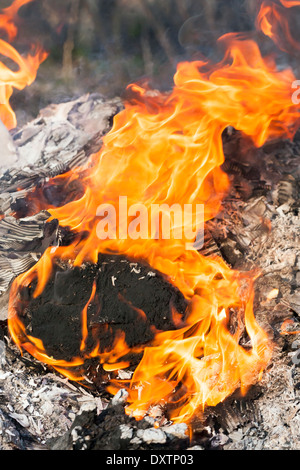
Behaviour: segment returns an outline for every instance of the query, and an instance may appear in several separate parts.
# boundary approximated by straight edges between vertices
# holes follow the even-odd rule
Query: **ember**
[[[129,84],[123,110],[116,109],[112,125],[102,137],[101,145],[82,162],[76,155],[74,164],[52,175],[48,173],[37,187],[37,174],[21,199],[27,179],[17,189],[21,196],[11,206],[15,219],[43,214],[42,224],[47,235],[36,263],[29,261],[10,287],[8,327],[12,339],[19,349],[73,381],[87,385],[93,390],[104,390],[117,397],[124,392],[126,399],[125,414],[120,423],[121,436],[129,434],[128,440],[166,444],[168,432],[164,434],[165,416],[176,425],[203,422],[211,409],[215,409],[229,397],[245,396],[251,387],[262,380],[273,354],[274,338],[256,319],[257,295],[253,285],[258,282],[262,272],[252,263],[248,272],[231,267],[245,257],[246,248],[258,244],[257,257],[272,232],[272,222],[266,213],[268,208],[264,197],[265,181],[250,172],[247,160],[247,174],[242,172],[242,162],[226,159],[226,139],[235,146],[237,135],[253,153],[275,141],[293,141],[299,127],[300,111],[292,99],[292,84],[297,79],[290,68],[278,68],[274,57],[262,55],[257,43],[246,34],[227,33],[218,40],[224,51],[224,58],[217,63],[201,60],[178,63],[171,92],[160,92],[142,84]],[[282,50],[299,47],[290,31],[285,9],[297,6],[300,2],[280,0],[282,5],[261,2],[256,23],[258,29]],[[297,197],[296,179],[288,175],[279,181],[272,200],[275,205],[292,207]],[[1,25],[12,42],[17,32],[14,20],[20,7],[31,0],[16,1],[0,17]],[[39,48],[34,55],[22,60],[27,73],[22,85],[30,84],[46,54]],[[13,86],[19,88],[19,82],[10,83],[4,76],[6,95],[3,121],[9,130],[17,124],[8,103]],[[280,300],[280,289],[269,284],[259,304],[267,309]],[[143,423],[146,416],[151,421],[151,430],[137,427],[135,436],[127,426],[132,418]],[[248,201],[242,213],[230,200],[235,190]],[[94,416],[89,421],[95,437],[95,449],[103,437],[93,426],[99,419]],[[249,229],[231,238],[226,235],[241,222]],[[218,217],[225,211],[238,221],[217,224]],[[259,195],[251,200],[252,183],[258,181],[261,186],[255,187]],[[87,446],[84,433],[71,437]],[[4,228],[13,214],[4,214],[1,222]],[[261,163],[261,172],[268,178],[271,170]],[[209,438],[212,446],[218,447],[223,438],[221,433],[220,441]],[[236,189],[233,168],[239,185],[246,180],[246,186]],[[1,42],[4,53],[12,47]],[[207,237],[210,229],[215,236],[209,239],[207,248]],[[11,56],[22,67],[15,53]],[[226,244],[216,243],[226,237]],[[126,199],[126,212],[121,204]]]

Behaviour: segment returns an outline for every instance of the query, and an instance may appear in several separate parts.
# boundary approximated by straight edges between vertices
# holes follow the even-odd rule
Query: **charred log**
[[[82,336],[82,321],[81,314],[91,295],[93,284],[96,283],[96,294],[88,307],[88,324],[89,336],[87,340],[87,346],[92,349],[95,345],[95,341],[100,343],[102,352],[112,347],[119,332],[124,332],[126,344],[130,347],[150,342],[154,338],[153,327],[157,330],[166,330],[175,329],[172,315],[174,310],[184,318],[187,303],[180,291],[174,287],[158,272],[153,270],[148,266],[117,256],[109,256],[101,255],[96,266],[87,264],[79,268],[58,262],[54,267],[52,276],[42,294],[36,298],[32,297],[36,286],[36,280],[20,292],[19,316],[25,323],[27,333],[42,340],[48,355],[58,359],[70,360],[74,357],[80,356],[80,344]]]

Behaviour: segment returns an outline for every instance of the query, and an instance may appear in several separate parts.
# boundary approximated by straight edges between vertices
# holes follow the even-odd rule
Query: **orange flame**
[[[36,77],[37,71],[41,63],[47,58],[47,54],[40,46],[36,47],[32,47],[32,52],[25,57],[21,56],[14,47],[2,39],[0,39],[0,48],[1,54],[12,61],[19,67],[15,72],[2,62],[0,62],[0,118],[4,124],[9,130],[16,127],[17,123],[15,114],[11,107],[9,102],[13,92],[13,88],[20,90],[32,84]],[[24,5],[31,2],[33,0],[15,0],[10,7],[6,8],[0,16],[0,29],[7,34],[9,41],[14,40],[18,32],[17,23],[19,9]]]
[[[290,31],[289,23],[283,7],[289,8],[300,5],[299,1],[280,0],[283,6],[277,5],[269,0],[262,3],[257,19],[257,28],[260,30],[274,42],[280,50],[287,52],[300,50],[300,45],[293,37]]]
[[[280,0],[280,1],[284,7],[289,8],[296,6],[299,6],[300,5],[300,1],[298,0]]]
[[[139,85],[130,85],[131,100],[125,104],[125,109],[116,116],[111,131],[104,137],[102,150],[91,158],[89,171],[86,167],[81,182],[85,189],[84,196],[61,207],[50,209],[52,218],[57,218],[62,226],[69,227],[76,235],[76,241],[67,247],[49,248],[31,270],[15,280],[11,291],[9,311],[9,329],[15,342],[34,356],[75,380],[82,380],[81,366],[91,357],[98,360],[107,371],[128,367],[127,353],[143,353],[143,357],[130,381],[112,380],[108,390],[112,393],[125,386],[129,392],[127,412],[139,418],[157,404],[168,404],[170,415],[174,421],[188,421],[198,411],[208,405],[214,406],[239,388],[244,395],[250,385],[258,381],[271,356],[272,348],[268,337],[256,320],[253,311],[253,291],[254,273],[244,274],[232,270],[221,259],[204,257],[196,250],[186,250],[186,237],[176,238],[173,233],[180,227],[171,216],[171,238],[154,237],[148,225],[147,237],[129,237],[134,227],[129,224],[128,232],[119,230],[123,224],[124,208],[118,206],[119,196],[127,196],[128,205],[135,208],[128,217],[130,221],[144,207],[178,204],[182,207],[189,204],[205,204],[203,223],[216,215],[229,185],[228,178],[220,169],[224,159],[221,133],[230,125],[251,138],[256,146],[261,146],[269,139],[293,136],[299,124],[300,112],[292,102],[290,88],[295,78],[291,70],[278,71],[272,58],[262,58],[258,46],[251,40],[246,40],[235,34],[229,34],[220,39],[228,48],[224,58],[217,66],[203,61],[179,63],[175,77],[173,90],[168,94],[155,93]],[[121,332],[111,350],[103,351],[98,341],[92,351],[87,351],[87,310],[96,293],[94,285],[88,302],[82,314],[82,339],[80,356],[69,362],[56,360],[48,356],[41,341],[28,334],[22,320],[27,307],[20,302],[20,289],[36,281],[34,297],[41,295],[52,274],[53,263],[57,259],[72,261],[76,267],[86,261],[97,262],[99,253],[117,253],[139,261],[144,260],[160,272],[184,294],[189,306],[184,323],[180,323],[177,312],[172,312],[177,330],[165,332],[156,331],[152,343],[130,351]],[[97,230],[99,221],[98,206],[103,205],[117,207],[116,217],[109,221],[112,228],[119,229],[118,236],[100,240]],[[193,217],[181,222],[185,228],[193,229]],[[145,312],[139,312],[142,322]]]

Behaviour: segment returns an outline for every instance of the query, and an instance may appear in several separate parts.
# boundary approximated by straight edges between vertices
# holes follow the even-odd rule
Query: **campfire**
[[[18,33],[21,9],[34,0],[15,0],[0,15],[2,56],[18,65],[15,71],[4,60],[1,64],[1,117],[7,150],[3,165],[0,233],[2,276],[0,285],[7,316],[3,322],[6,350],[30,367],[42,368],[43,373],[89,398],[97,407],[83,410],[66,430],[68,448],[122,449],[169,448],[179,449],[218,448],[248,440],[235,438],[237,431],[253,422],[255,402],[267,400],[275,367],[284,367],[280,349],[284,340],[296,352],[299,274],[296,248],[297,240],[299,161],[297,78],[289,64],[279,67],[275,54],[264,54],[253,34],[229,32],[220,36],[216,45],[224,54],[217,62],[206,58],[178,61],[170,90],[159,91],[144,80],[128,85],[123,100],[88,95],[43,109],[37,119],[18,130],[16,117],[10,103],[14,88],[20,91],[34,82],[39,68],[49,55],[41,45],[33,44],[29,52],[21,55],[13,45]],[[298,12],[299,1],[259,2],[256,19],[257,38],[265,38],[285,54],[300,47],[290,28],[289,12]],[[55,434],[45,445],[51,448],[63,448],[66,440]],[[23,413],[7,413],[25,428]],[[10,366],[8,358],[3,360],[3,378]],[[109,421],[112,433],[102,441]],[[30,170],[22,172],[22,158]]]

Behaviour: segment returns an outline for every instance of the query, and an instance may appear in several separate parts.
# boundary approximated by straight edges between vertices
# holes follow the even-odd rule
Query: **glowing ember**
[[[25,57],[21,56],[12,45],[8,44],[5,40],[0,39],[0,50],[2,55],[11,60],[19,67],[15,72],[2,62],[0,62],[0,118],[4,124],[9,129],[14,128],[17,124],[15,114],[9,103],[14,88],[21,90],[32,84],[36,77],[37,70],[42,62],[47,58],[47,54],[43,51],[41,47],[32,46],[32,51]],[[3,10],[3,12],[0,16],[0,30],[4,31],[10,41],[14,40],[18,33],[17,25],[18,11],[24,5],[31,2],[33,0],[15,0],[11,6]]]
[[[106,135],[101,151],[92,157],[92,168],[86,170],[82,182],[86,191],[82,197],[59,208],[50,209],[52,217],[58,219],[61,226],[68,227],[76,234],[75,241],[68,247],[49,248],[34,267],[15,281],[11,290],[9,313],[9,328],[15,342],[38,359],[50,365],[74,380],[83,380],[78,369],[89,358],[97,358],[104,370],[110,371],[128,367],[128,362],[123,360],[129,349],[121,332],[111,350],[103,352],[98,343],[91,351],[86,348],[87,327],[86,322],[88,303],[82,313],[82,332],[81,355],[69,362],[48,357],[41,341],[27,334],[19,309],[19,293],[21,288],[37,281],[34,297],[40,296],[51,275],[55,259],[71,260],[76,267],[87,261],[96,263],[99,253],[114,253],[124,255],[130,259],[144,260],[161,273],[183,293],[189,304],[187,320],[174,331],[156,332],[155,339],[143,348],[143,357],[130,381],[113,381],[108,389],[113,394],[121,387],[126,387],[129,394],[127,411],[139,419],[156,404],[169,404],[171,418],[175,421],[186,421],[206,406],[214,406],[239,388],[244,394],[250,386],[258,381],[271,356],[271,345],[266,334],[257,322],[253,313],[253,288],[254,274],[244,274],[231,270],[221,259],[204,257],[196,250],[186,249],[186,239],[174,236],[179,227],[175,217],[170,216],[172,237],[153,237],[149,230],[147,237],[137,236],[137,224],[129,226],[127,236],[99,239],[97,229],[100,219],[98,206],[118,207],[115,220],[105,220],[109,226],[121,225],[123,213],[118,204],[121,195],[135,211],[130,214],[133,219],[143,208],[150,209],[154,205],[184,205],[204,204],[203,223],[216,215],[229,185],[228,179],[220,168],[224,160],[221,134],[229,125],[251,138],[256,146],[262,146],[268,139],[293,136],[299,121],[300,113],[291,100],[291,83],[296,79],[290,70],[278,71],[272,58],[262,58],[257,44],[236,34],[228,34],[220,39],[226,46],[227,51],[222,62],[216,65],[201,61],[179,63],[175,77],[173,91],[166,95],[148,92],[147,88],[136,85],[130,87],[132,99],[115,119],[112,130]],[[192,217],[183,218],[181,228],[194,230],[194,212]],[[246,350],[239,342],[246,329],[251,347]],[[231,311],[236,313],[238,319],[234,328],[230,328]],[[94,286],[89,303],[96,293]],[[80,176],[78,171],[72,178]]]

